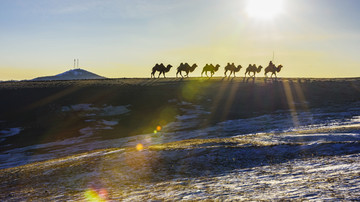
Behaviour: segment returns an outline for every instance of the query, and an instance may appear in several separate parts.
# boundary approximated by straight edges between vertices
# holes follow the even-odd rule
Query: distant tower
[[[79,70],[79,59],[77,59],[77,67]]]
[[[76,59],[74,59],[74,65],[73,67],[75,70],[76,66]]]

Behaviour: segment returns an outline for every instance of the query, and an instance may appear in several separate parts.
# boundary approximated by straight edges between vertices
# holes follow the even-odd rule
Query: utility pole
[[[75,70],[76,66],[76,59],[74,59],[74,65],[73,67]]]

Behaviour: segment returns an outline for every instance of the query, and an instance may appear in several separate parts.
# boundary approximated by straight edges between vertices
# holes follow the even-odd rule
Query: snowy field
[[[20,185],[22,192],[10,188],[0,198],[7,200],[37,199],[62,200],[72,199],[76,200],[102,196],[109,200],[141,201],[146,200],[277,200],[284,199],[345,200],[360,200],[360,116],[359,103],[354,103],[350,106],[329,107],[300,112],[278,111],[270,114],[244,119],[230,120],[200,129],[195,129],[201,120],[211,115],[201,106],[175,100],[168,100],[176,103],[182,113],[177,115],[175,120],[154,133],[109,140],[96,140],[93,136],[102,130],[111,130],[117,121],[106,118],[108,110],[119,115],[132,112],[125,106],[105,106],[101,109],[95,108],[88,104],[81,104],[63,108],[64,113],[73,110],[82,110],[84,116],[89,117],[88,123],[93,125],[80,131],[83,135],[76,138],[7,151],[13,158],[1,154],[1,158],[10,160],[8,165],[16,164],[17,160],[21,162],[29,151],[34,148],[47,150],[47,153],[32,155],[33,162],[45,161],[24,166],[2,170],[2,188],[5,188],[6,182],[14,178],[15,173],[22,172],[31,178],[38,176],[36,186]],[[22,132],[20,127],[1,131],[5,136],[16,135]],[[73,156],[71,155],[86,149],[93,151]],[[68,153],[67,157],[56,159],[56,155]],[[17,176],[19,182],[30,180]],[[90,117],[102,117],[98,121]],[[86,141],[89,137],[93,141]],[[100,190],[106,190],[105,194]],[[137,148],[140,143],[142,147]],[[61,186],[57,187],[58,182]]]
[[[123,80],[88,81],[77,84],[72,88],[68,88],[69,83],[29,83],[34,86],[39,85],[38,97],[45,99],[40,102],[36,100],[25,109],[42,106],[30,112],[41,116],[38,122],[36,116],[19,113],[24,116],[22,122],[10,115],[0,119],[0,144],[0,201],[81,201],[85,200],[122,201],[215,200],[223,201],[244,200],[314,200],[345,201],[360,200],[360,101],[352,94],[359,84],[358,80],[336,84],[319,80],[303,83],[286,82],[277,84],[259,82],[254,84],[219,80],[211,81],[194,80],[182,83],[178,80],[162,80],[158,82],[137,79],[129,81]],[[290,84],[295,88],[292,99],[283,90]],[[297,84],[308,99],[304,99],[296,93]],[[37,92],[26,83],[22,92]],[[14,98],[8,99],[9,106],[20,93],[14,89]],[[233,94],[214,94],[213,90],[225,92],[233,90]],[[105,94],[104,86],[118,85]],[[126,129],[134,126],[143,128],[133,131]],[[322,97],[332,97],[334,91],[338,95],[331,100]],[[154,98],[148,103],[143,101],[144,98]],[[95,96],[83,98],[90,92]],[[39,128],[31,126],[40,122]],[[167,92],[158,91],[159,86]],[[353,86],[348,92],[344,93],[347,88]],[[246,103],[251,99],[256,103]],[[40,139],[32,142],[32,137]],[[53,92],[51,85],[56,85]]]

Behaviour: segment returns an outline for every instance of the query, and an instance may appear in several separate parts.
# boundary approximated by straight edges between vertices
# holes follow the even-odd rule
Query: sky
[[[150,77],[151,69],[156,63],[170,64],[175,67],[166,75],[173,78],[176,73],[176,68],[181,62],[196,63],[199,67],[189,76],[200,76],[202,68],[206,63],[221,64],[220,70],[214,76],[223,76],[224,66],[229,62],[244,66],[237,75],[242,77],[248,64],[266,65],[273,59],[275,64],[282,64],[283,68],[278,76],[284,77],[360,77],[360,0],[193,0],[30,0],[0,0],[0,80],[17,80],[30,79],[41,76],[55,75],[71,69],[74,65],[74,58],[79,59],[80,68],[110,78],[137,77]],[[270,10],[276,12],[265,15]],[[258,2],[251,6],[252,1]]]

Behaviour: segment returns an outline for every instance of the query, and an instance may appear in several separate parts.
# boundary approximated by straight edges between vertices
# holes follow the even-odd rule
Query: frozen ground
[[[299,159],[283,163],[242,169],[236,169],[218,176],[211,176],[191,178],[184,178],[152,184],[144,184],[142,188],[134,189],[122,190],[120,195],[117,194],[119,190],[111,190],[114,194],[111,198],[115,200],[134,201],[139,201],[151,199],[162,200],[218,200],[222,201],[245,200],[333,200],[360,200],[360,156],[356,154],[354,155],[349,155],[326,157],[317,157],[313,158]]]
[[[197,128],[201,121],[211,115],[204,107],[190,103],[171,100],[168,102],[176,102],[180,112],[175,121],[163,127],[157,132],[118,139],[102,140],[94,138],[94,132],[99,132],[98,128],[89,126],[82,136],[61,141],[14,149],[1,154],[1,159],[9,159],[5,167],[11,167],[29,157],[28,152],[35,149],[41,150],[45,152],[31,155],[31,162],[45,161],[24,166],[0,170],[0,189],[5,191],[0,196],[1,200],[81,200],[102,195],[109,200],[141,201],[146,200],[277,200],[285,199],[294,200],[360,200],[360,103],[354,103],[350,106],[335,106],[296,112],[280,111],[244,119],[230,120],[207,127]],[[118,122],[103,116],[93,116],[89,111],[103,113],[107,107],[94,109],[91,105],[85,104],[63,108],[65,114],[70,110],[82,110],[84,115],[89,117],[88,121],[92,126],[107,127],[109,131]],[[121,106],[112,108],[127,113],[132,113]],[[12,130],[6,130],[6,134],[21,135]],[[137,150],[135,146],[140,144],[144,146]],[[58,157],[61,153],[63,158]],[[78,154],[85,151],[89,152]]]

